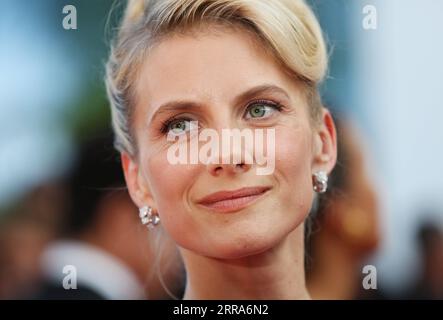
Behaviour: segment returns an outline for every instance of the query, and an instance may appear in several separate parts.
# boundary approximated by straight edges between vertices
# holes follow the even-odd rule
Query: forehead
[[[275,60],[258,45],[257,40],[246,32],[228,30],[224,32],[220,32],[185,35],[175,35],[164,39],[150,51],[141,67],[139,80],[136,87],[138,104],[148,109],[150,114],[155,112],[157,107],[170,100],[179,99],[193,99],[204,100],[209,103],[226,100],[254,86],[271,83],[295,94],[296,84],[282,69]]]

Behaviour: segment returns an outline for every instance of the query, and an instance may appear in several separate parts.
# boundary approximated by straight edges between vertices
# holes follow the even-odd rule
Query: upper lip
[[[246,187],[239,189],[231,191],[221,191],[213,193],[199,200],[198,203],[205,205],[213,204],[220,201],[250,196],[261,194],[270,189],[270,187],[266,186],[258,186],[254,187]]]

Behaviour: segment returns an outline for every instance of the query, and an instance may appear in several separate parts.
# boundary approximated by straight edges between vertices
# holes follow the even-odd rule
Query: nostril
[[[244,171],[248,169],[249,166],[248,165],[244,163],[239,163],[241,164],[236,164],[235,168],[238,170]]]
[[[239,173],[248,171],[251,166],[249,164],[245,163],[238,163],[236,164],[221,164],[223,165],[217,164],[213,164],[208,166],[209,172],[213,175],[217,176],[221,174],[224,170],[228,173]]]

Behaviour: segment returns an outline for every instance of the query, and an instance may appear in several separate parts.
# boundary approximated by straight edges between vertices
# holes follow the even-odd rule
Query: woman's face
[[[247,34],[242,32],[223,32],[218,34],[207,33],[196,36],[175,36],[167,38],[151,50],[140,70],[140,76],[136,84],[136,103],[133,130],[137,142],[138,156],[133,160],[123,153],[122,158],[129,191],[137,206],[151,205],[158,212],[163,226],[179,246],[202,255],[219,258],[237,258],[261,252],[274,246],[293,230],[302,224],[310,209],[313,198],[312,173],[323,170],[329,173],[335,163],[335,129],[329,113],[323,109],[322,124],[314,129],[309,118],[309,110],[300,85],[283,72],[272,58],[264,54]],[[275,129],[275,169],[269,175],[256,175],[257,164],[247,165],[223,164],[171,164],[167,156],[169,148],[175,144],[188,142],[172,142],[167,140],[167,133],[186,134],[191,121],[198,121],[199,130],[210,128],[221,134],[221,129]],[[265,192],[242,200],[201,204],[199,200],[216,192],[237,190],[246,187],[264,187]],[[244,205],[235,210],[239,203]],[[253,154],[254,150],[244,151]]]

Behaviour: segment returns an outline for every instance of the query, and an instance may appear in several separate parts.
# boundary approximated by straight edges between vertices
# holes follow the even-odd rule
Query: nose
[[[227,157],[221,159],[221,161],[214,162],[212,161],[207,165],[207,169],[209,173],[213,176],[219,176],[224,174],[229,175],[233,175],[243,173],[245,173],[251,169],[252,165],[248,163],[242,158],[233,156],[233,158],[231,159]]]
[[[228,174],[235,174],[242,173],[246,172],[250,170],[251,166],[250,164],[243,163],[240,163],[236,164],[209,164],[208,166],[208,170],[211,175],[215,176],[219,176],[225,173]]]
[[[252,137],[241,131],[233,131],[236,130],[242,130],[235,124],[231,123],[232,119],[228,116],[221,118],[214,128],[218,135],[218,143],[214,147],[215,152],[211,154],[206,165],[207,170],[212,176],[229,175],[234,175],[248,172],[252,168],[254,161],[253,142]]]

